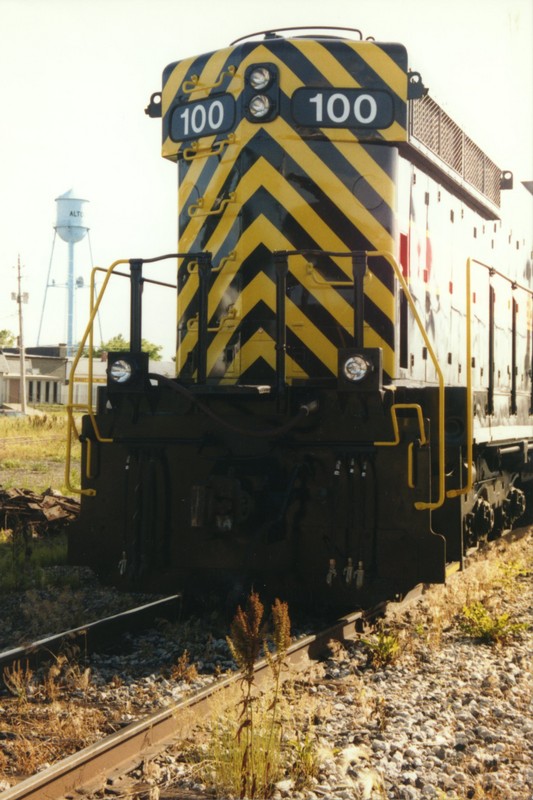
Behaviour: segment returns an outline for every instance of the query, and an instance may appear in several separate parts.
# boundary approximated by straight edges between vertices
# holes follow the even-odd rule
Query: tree
[[[113,337],[106,342],[102,342],[100,346],[95,348],[93,354],[95,356],[101,356],[103,352],[116,351],[129,351],[129,343],[120,333]],[[158,361],[162,360],[161,352],[163,348],[160,346],[143,339],[141,341],[141,348],[143,352],[147,352],[151,360]]]
[[[11,347],[15,345],[16,338],[14,334],[10,331],[6,329],[2,329],[4,330],[0,330],[0,347]]]

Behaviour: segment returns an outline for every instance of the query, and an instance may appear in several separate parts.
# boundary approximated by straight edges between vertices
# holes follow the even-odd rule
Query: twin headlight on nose
[[[245,72],[244,112],[247,119],[252,122],[271,121],[279,112],[279,74],[276,65],[267,63],[252,65]]]

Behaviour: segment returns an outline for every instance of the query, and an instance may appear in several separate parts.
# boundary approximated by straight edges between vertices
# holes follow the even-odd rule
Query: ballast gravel
[[[533,796],[533,722],[531,714],[532,681],[530,660],[533,637],[531,631],[504,648],[467,641],[455,632],[447,633],[438,651],[420,650],[395,665],[369,673],[362,668],[359,645],[350,646],[325,665],[324,680],[309,690],[320,698],[321,715],[316,718],[315,733],[326,754],[320,764],[320,773],[311,791],[296,792],[289,784],[279,785],[275,798],[289,797],[310,800],[322,797],[362,800],[385,798],[392,800],[428,800],[450,798],[492,798],[499,800],[531,800]],[[527,618],[533,622],[530,609]]]
[[[375,669],[368,663],[368,647],[360,640],[344,644],[332,643],[332,656],[294,684],[293,691],[300,694],[299,703],[312,718],[306,734],[314,739],[317,771],[306,789],[298,789],[290,775],[277,782],[272,800],[323,800],[506,800],[533,800],[533,719],[532,710],[533,594],[530,570],[509,582],[500,603],[491,595],[486,601],[494,616],[507,613],[510,621],[518,621],[524,628],[502,644],[485,644],[467,635],[457,626],[457,619],[442,622],[442,629],[421,623],[432,602],[431,594],[421,602],[420,614],[409,612],[396,622],[402,645],[397,663]],[[207,789],[196,764],[189,766],[180,751],[167,752],[160,764],[164,798],[205,797],[230,797]],[[516,546],[531,563],[531,538]],[[433,611],[433,621],[441,613]]]

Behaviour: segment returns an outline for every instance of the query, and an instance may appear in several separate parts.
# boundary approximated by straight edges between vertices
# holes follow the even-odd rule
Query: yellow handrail
[[[196,203],[192,204],[188,207],[188,213],[189,217],[202,217],[222,215],[225,210],[227,205],[236,201],[236,197],[235,192],[230,192],[228,196],[220,201],[218,207],[208,210],[204,210],[205,198],[201,196]]]
[[[397,446],[400,442],[400,435],[396,411],[399,409],[411,409],[416,411],[417,415],[420,433],[420,440],[423,445],[427,443],[421,406],[419,404],[402,403],[394,404],[390,407],[394,434],[394,440],[388,441],[375,441],[374,446]]]
[[[230,133],[226,138],[208,146],[202,147],[198,141],[193,142],[189,147],[183,150],[183,156],[184,160],[189,161],[199,158],[203,158],[221,154],[224,148],[236,142],[236,138],[234,133]]]
[[[307,261],[306,266],[306,271],[307,273],[317,285],[336,288],[337,287],[353,287],[354,283],[353,279],[351,280],[328,280],[322,277],[313,264]]]
[[[423,445],[427,444],[427,438],[425,433],[422,409],[419,404],[394,404],[391,408],[391,413],[394,435],[394,440],[390,441],[375,441],[374,446],[397,446],[400,442],[400,435],[396,411],[399,409],[411,409],[416,411],[418,420],[420,434],[419,443]],[[414,442],[410,442],[408,448],[408,488],[415,489],[413,474],[413,450]]]
[[[212,326],[208,326],[207,331],[211,333],[218,333],[224,328],[227,321],[238,319],[239,315],[237,310],[233,304],[231,304],[225,313],[220,316],[218,325]],[[193,317],[189,318],[186,324],[187,330],[192,333],[197,332],[199,324],[199,315],[196,313]]]
[[[225,77],[234,77],[237,69],[234,65],[228,65],[225,71],[222,71],[217,79],[212,84],[204,84],[200,83],[200,76],[195,74],[191,76],[189,80],[183,82],[182,89],[183,93],[187,94],[191,94],[196,91],[209,90],[220,87]]]
[[[71,466],[71,449],[73,433],[79,438],[73,414],[74,410],[86,412],[90,417],[96,438],[100,442],[112,442],[113,438],[106,438],[101,435],[96,420],[92,406],[93,371],[92,364],[92,355],[94,346],[93,339],[93,332],[94,322],[104,293],[111,276],[116,267],[122,264],[129,264],[129,259],[116,260],[106,271],[104,279],[96,300],[94,302],[95,286],[95,273],[103,270],[99,267],[94,267],[91,272],[90,293],[90,317],[84,333],[82,337],[75,357],[72,363],[69,379],[67,410],[68,421],[67,430],[67,440],[65,470],[65,483],[69,492],[90,496],[94,496],[96,492],[92,489],[84,489],[72,485],[70,480]],[[88,367],[87,400],[86,404],[77,404],[73,403],[74,379],[76,370],[83,353],[88,339]],[[90,456],[90,447],[87,451],[88,459]]]
[[[415,486],[413,475],[413,456],[414,442],[411,441],[408,446],[408,487],[414,490]]]
[[[433,510],[443,506],[446,497],[445,488],[445,405],[444,378],[435,353],[416,308],[415,304],[399,265],[391,254],[385,251],[367,251],[366,256],[370,258],[379,257],[384,258],[392,267],[408,302],[411,311],[422,336],[438,377],[438,459],[439,467],[438,490],[438,499],[434,502],[415,502],[415,508],[419,510]]]
[[[216,267],[212,267],[209,274],[214,274],[220,272],[228,262],[236,260],[237,250],[231,250],[228,255],[221,259],[219,263]],[[190,261],[187,265],[187,270],[189,274],[198,274],[198,261]]]
[[[466,485],[462,488],[454,489],[447,491],[447,497],[452,498],[467,494],[472,490],[473,484],[473,392],[472,369],[472,344],[471,337],[472,333],[471,292],[471,266],[473,261],[485,267],[492,269],[487,265],[474,259],[468,258],[466,264],[466,395],[466,407],[465,411],[466,415],[467,459],[467,476]]]

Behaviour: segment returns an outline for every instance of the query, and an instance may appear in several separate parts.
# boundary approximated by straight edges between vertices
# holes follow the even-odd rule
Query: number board
[[[230,94],[223,94],[213,98],[209,98],[177,106],[173,109],[170,124],[170,139],[176,142],[226,132],[233,127],[235,119],[235,100]]]
[[[392,97],[388,92],[379,90],[351,89],[333,89],[299,88],[294,94],[292,100],[292,115],[297,123],[309,127],[331,127],[384,129],[390,126],[394,120],[394,106]]]

